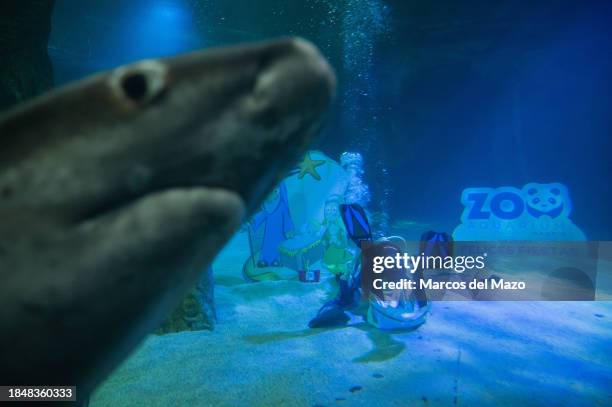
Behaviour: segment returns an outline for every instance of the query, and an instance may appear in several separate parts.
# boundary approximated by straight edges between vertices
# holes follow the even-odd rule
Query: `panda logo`
[[[524,186],[522,190],[526,206],[527,212],[536,218],[546,215],[551,218],[555,218],[562,214],[565,210],[569,211],[569,203],[567,197],[567,189],[561,184],[556,183],[548,184],[543,184],[531,183]]]

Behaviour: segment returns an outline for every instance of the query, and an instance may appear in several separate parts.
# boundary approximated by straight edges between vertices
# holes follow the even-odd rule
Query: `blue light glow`
[[[108,28],[104,41],[103,65],[96,68],[101,69],[131,62],[139,59],[169,56],[203,47],[203,40],[201,34],[197,32],[190,6],[186,0],[139,0],[130,3],[124,8],[120,12]]]

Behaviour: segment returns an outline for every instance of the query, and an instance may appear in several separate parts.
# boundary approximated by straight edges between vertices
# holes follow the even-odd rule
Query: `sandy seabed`
[[[612,302],[435,302],[425,325],[412,332],[390,333],[377,330],[362,322],[338,329],[308,329],[306,325],[333,288],[327,283],[307,284],[296,281],[279,281],[248,284],[243,281],[240,270],[249,253],[245,235],[239,234],[228,245],[214,264],[219,322],[214,332],[189,332],[150,337],[92,396],[90,406],[312,406],[505,406],[530,405],[612,406]]]

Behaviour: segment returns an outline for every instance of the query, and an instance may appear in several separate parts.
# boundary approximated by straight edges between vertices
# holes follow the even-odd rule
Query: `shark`
[[[246,217],[250,216],[321,130],[333,102],[336,83],[333,69],[313,44],[298,38],[283,38],[272,41],[200,51],[168,58],[144,60],[101,73],[49,92],[0,115],[0,385],[76,385],[78,400],[84,400],[158,325],[195,283]]]

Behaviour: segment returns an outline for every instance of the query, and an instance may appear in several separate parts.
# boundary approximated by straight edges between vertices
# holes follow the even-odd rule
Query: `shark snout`
[[[262,67],[254,86],[253,92],[247,103],[254,120],[263,124],[276,122],[282,120],[283,116],[290,117],[294,116],[296,111],[307,120],[311,114],[315,120],[327,106],[335,93],[335,77],[332,70],[326,61],[312,44],[302,39],[289,39],[277,45],[276,58]]]
[[[196,121],[202,119],[202,124],[194,135],[171,140],[172,148],[179,150],[185,159],[176,161],[173,167],[165,166],[159,170],[163,185],[195,184],[229,189],[242,197],[248,210],[254,208],[286,173],[317,135],[325,119],[328,109],[334,98],[336,82],[334,72],[320,52],[310,43],[302,39],[289,38],[262,44],[242,47],[205,59],[205,63],[198,69],[197,56],[178,62],[178,69],[170,68],[169,77],[185,76],[193,83],[201,82],[211,96],[201,101],[207,108],[195,108]],[[194,90],[190,90],[193,100],[198,98]],[[214,117],[204,120],[207,113]]]
[[[335,75],[327,62],[312,44],[302,39],[289,39],[272,46],[273,57],[263,64],[258,74],[251,94],[241,102],[241,125],[254,131],[241,131],[235,134],[235,141],[245,147],[244,154],[238,154],[232,164],[232,169],[227,172],[223,182],[243,196],[247,202],[253,200],[258,203],[268,191],[257,189],[257,184],[247,181],[254,178],[267,179],[266,169],[276,171],[275,180],[284,176],[286,171],[303,152],[313,139],[318,134],[335,93]]]

